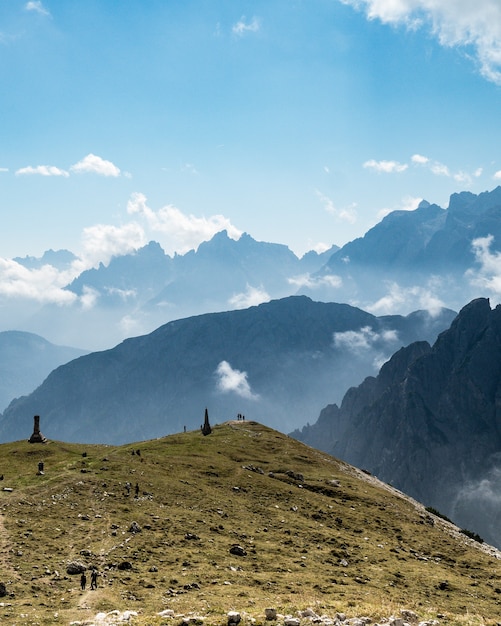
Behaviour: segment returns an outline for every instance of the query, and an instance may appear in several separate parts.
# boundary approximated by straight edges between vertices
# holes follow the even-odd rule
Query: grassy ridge
[[[206,623],[223,624],[228,610],[244,611],[263,621],[266,606],[288,613],[309,607],[326,614],[369,615],[374,619],[398,613],[401,608],[412,609],[424,620],[443,614],[448,624],[496,624],[501,611],[501,562],[465,536],[451,531],[452,526],[353,468],[255,422],[234,422],[216,426],[208,438],[195,431],[120,447],[49,442],[41,445],[18,442],[0,445],[1,486],[13,491],[0,491],[0,572],[8,593],[0,607],[1,624],[51,624],[90,619],[99,611],[131,609],[140,613],[137,623],[155,625],[163,622],[155,614],[169,607],[179,613],[195,611],[208,617]],[[79,576],[66,574],[67,562],[78,560],[100,571],[98,591],[79,591]],[[246,556],[231,555],[230,548],[237,544],[245,550]],[[37,475],[38,461],[44,461],[44,476]],[[141,533],[129,532],[133,521],[141,527]],[[118,569],[123,562],[131,563],[131,569]],[[136,483],[139,487],[139,498],[134,497]],[[125,483],[133,485],[128,496]]]

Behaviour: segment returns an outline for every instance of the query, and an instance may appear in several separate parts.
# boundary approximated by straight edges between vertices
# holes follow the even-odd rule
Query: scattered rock
[[[84,563],[77,561],[72,561],[67,564],[66,572],[70,575],[75,575],[80,574],[86,571],[87,567]]]
[[[234,555],[239,556],[246,556],[247,552],[245,550],[242,546],[238,544],[234,544],[230,549],[229,552]]]
[[[122,571],[132,569],[132,563],[128,561],[123,561],[117,565],[117,568]]]
[[[137,534],[135,533],[140,533],[142,529],[141,528],[138,523],[134,521],[129,528],[129,532],[132,533]]]
[[[275,621],[277,618],[277,612],[275,608],[269,608],[265,609],[265,619],[268,621]]]
[[[0,583],[0,597],[4,597],[7,595],[7,591],[5,583],[1,582]]]
[[[304,475],[298,472],[295,472],[291,470],[289,470],[285,472],[286,475],[295,480],[302,482],[304,481]]]
[[[227,622],[228,626],[235,626],[240,623],[241,619],[241,616],[239,612],[235,611],[229,611],[227,615],[228,620]]]

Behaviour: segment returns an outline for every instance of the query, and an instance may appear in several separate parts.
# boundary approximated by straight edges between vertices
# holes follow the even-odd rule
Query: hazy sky
[[[446,207],[450,193],[463,190],[482,192],[501,184],[501,2],[497,0],[102,0],[0,0],[0,258],[40,254],[47,249],[67,248],[95,263],[155,239],[170,253],[186,251],[225,227],[233,237],[245,231],[257,240],[287,244],[297,254],[361,236],[389,210],[415,207],[421,197]]]

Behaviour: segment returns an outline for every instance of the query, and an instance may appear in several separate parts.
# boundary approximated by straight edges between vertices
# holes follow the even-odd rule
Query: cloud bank
[[[135,193],[130,197],[127,207],[128,214],[137,216],[143,219],[148,229],[154,233],[161,233],[164,237],[161,242],[167,252],[173,251],[183,253],[196,248],[201,242],[209,240],[218,232],[226,230],[230,238],[237,239],[243,234],[232,225],[229,219],[221,215],[214,215],[207,218],[184,214],[179,209],[172,205],[168,205],[155,211],[148,206],[146,196],[141,193]]]
[[[428,0],[339,0],[344,4],[365,12],[368,19],[377,19],[386,24],[401,25],[411,29],[426,27],[430,30],[442,46],[465,48],[468,53],[472,50],[482,76],[501,86],[501,3],[497,0]]]

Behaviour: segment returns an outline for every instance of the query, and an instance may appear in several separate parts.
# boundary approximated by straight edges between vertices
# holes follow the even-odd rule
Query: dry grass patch
[[[74,445],[57,442],[37,446],[22,442],[2,445],[0,469],[11,492],[0,492],[0,521],[3,525],[2,575],[9,594],[0,610],[2,624],[19,624],[18,615],[25,615],[25,623],[49,624],[90,619],[99,611],[132,609],[139,612],[138,624],[161,624],[158,612],[169,607],[180,613],[195,611],[207,616],[210,624],[223,623],[227,610],[240,610],[263,620],[265,607],[272,606],[288,614],[309,607],[326,614],[370,615],[374,620],[398,613],[402,607],[416,611],[423,619],[445,614],[447,624],[494,624],[501,613],[501,574],[497,558],[444,522],[426,512],[424,508],[382,486],[371,477],[264,426],[249,423],[217,425],[208,438],[194,431],[122,447]],[[68,561],[80,561],[100,571],[98,591],[80,592],[78,576],[66,574]],[[43,461],[46,474],[37,477],[37,463]],[[239,545],[246,555],[231,554],[232,545]],[[129,532],[134,521],[142,532]],[[134,496],[137,482],[140,496]]]

